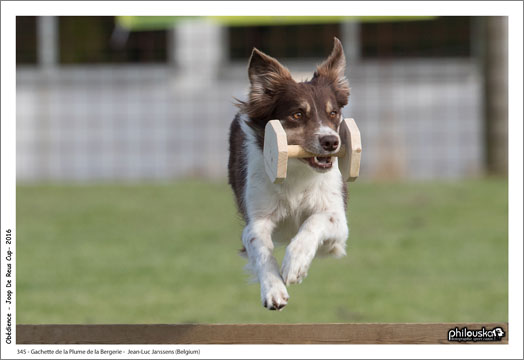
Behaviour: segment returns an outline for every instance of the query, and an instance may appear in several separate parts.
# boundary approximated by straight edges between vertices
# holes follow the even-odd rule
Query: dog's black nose
[[[339,140],[337,136],[333,135],[328,135],[324,136],[321,136],[319,140],[321,145],[324,150],[328,151],[332,151],[336,150],[339,144]]]

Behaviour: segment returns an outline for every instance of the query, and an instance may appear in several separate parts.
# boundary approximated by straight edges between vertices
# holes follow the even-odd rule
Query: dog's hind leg
[[[334,255],[341,256],[345,255],[344,247],[348,236],[348,230],[347,223],[344,212],[325,212],[314,214],[307,218],[300,227],[298,232],[287,247],[286,251],[282,264],[282,277],[286,285],[297,283],[301,283],[306,276],[311,263],[317,252],[320,246],[325,245],[328,241],[330,250]]]
[[[272,254],[274,246],[271,237],[271,233],[276,225],[269,219],[252,220],[244,229],[242,236],[242,240],[250,262],[250,266],[260,283],[261,293],[261,298],[263,306],[270,310],[279,310],[286,306],[289,298],[286,287],[280,274],[278,263]]]

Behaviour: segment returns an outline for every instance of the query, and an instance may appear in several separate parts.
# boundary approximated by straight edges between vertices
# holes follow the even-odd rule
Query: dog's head
[[[239,103],[240,110],[249,116],[249,124],[256,134],[258,144],[262,148],[265,124],[270,120],[279,118],[286,133],[289,144],[301,145],[304,149],[319,156],[302,160],[316,170],[321,171],[328,170],[332,165],[332,155],[340,148],[340,139],[338,133],[338,128],[342,119],[341,110],[348,102],[349,92],[349,84],[344,74],[346,62],[341,42],[335,37],[334,47],[330,56],[321,64],[317,68],[311,80],[303,82],[294,81],[288,69],[281,65],[276,59],[265,54],[255,48],[249,61],[248,72],[251,85],[248,101]]]

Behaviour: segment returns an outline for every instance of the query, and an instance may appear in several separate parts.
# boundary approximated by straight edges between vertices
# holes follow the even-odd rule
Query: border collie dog
[[[286,285],[301,283],[306,276],[313,258],[318,254],[328,254],[337,257],[344,256],[348,230],[346,215],[346,204],[347,190],[338,167],[337,158],[332,156],[341,147],[338,130],[342,117],[341,109],[348,103],[349,85],[344,73],[346,61],[340,41],[335,37],[332,53],[316,70],[311,80],[297,83],[288,70],[275,59],[254,48],[248,66],[250,85],[249,97],[246,101],[238,101],[239,110],[230,127],[229,149],[230,153],[228,168],[229,182],[233,190],[238,208],[246,224],[242,234],[243,247],[240,253],[247,255],[249,268],[260,283],[262,305],[271,310],[280,310],[287,305],[289,298]],[[285,130],[289,144],[301,145],[306,150],[319,156],[302,159],[288,159],[287,179],[282,184],[273,184],[265,172],[263,153],[264,131],[267,122],[278,118]],[[274,243],[288,244],[281,268],[273,255]]]

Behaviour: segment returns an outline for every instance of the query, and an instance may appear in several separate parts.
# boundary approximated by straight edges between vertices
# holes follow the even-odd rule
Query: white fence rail
[[[248,83],[245,64],[219,65],[219,74],[194,77],[172,66],[109,66],[37,68],[21,67],[17,70],[17,177],[22,181],[163,180],[189,176],[222,177],[226,174],[228,151],[227,139],[229,125],[236,111],[233,96],[242,98],[246,94]],[[481,97],[481,77],[475,62],[462,60],[411,60],[391,62],[360,62],[350,66],[348,73],[352,90],[349,106],[343,114],[355,118],[361,131],[363,147],[361,178],[392,177],[415,178],[455,178],[476,175],[482,172],[483,135]],[[293,70],[314,70],[314,63],[286,63]]]

